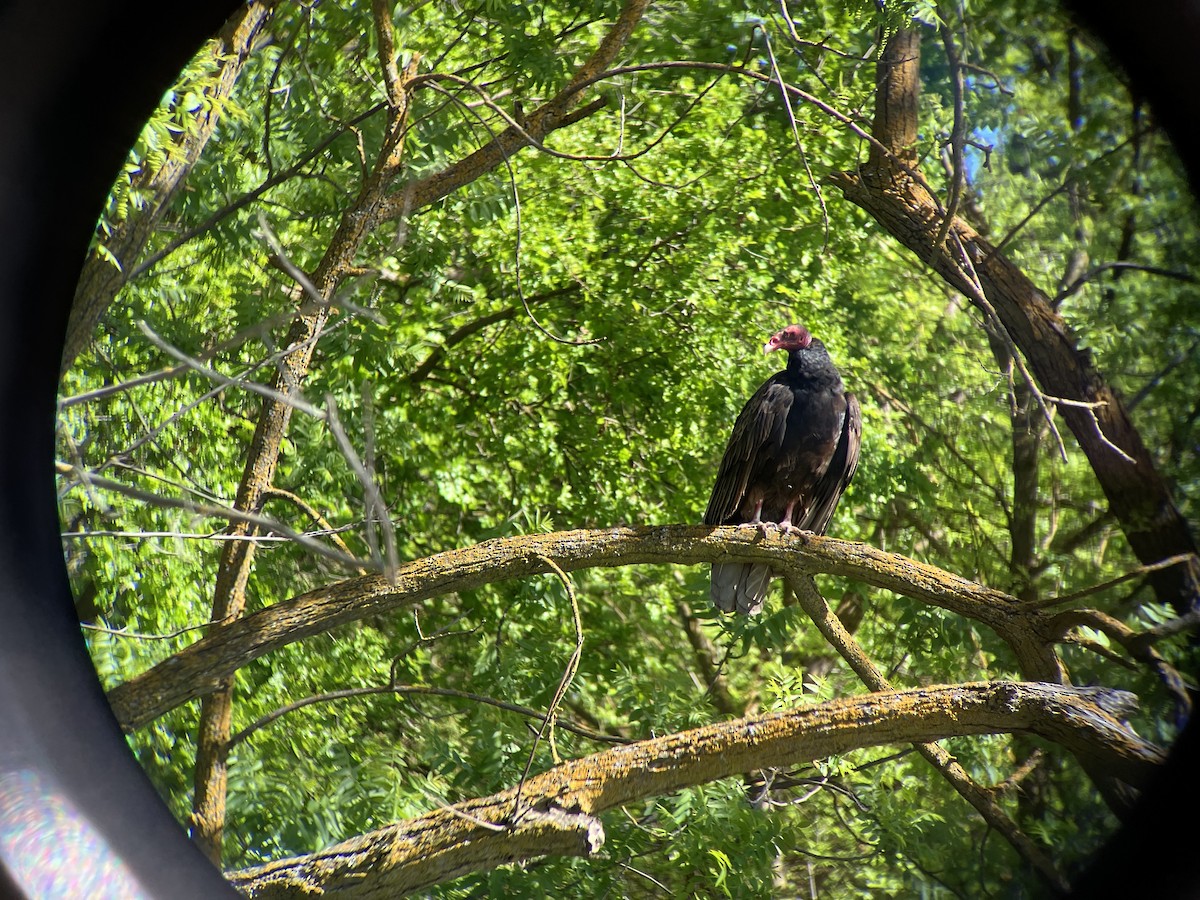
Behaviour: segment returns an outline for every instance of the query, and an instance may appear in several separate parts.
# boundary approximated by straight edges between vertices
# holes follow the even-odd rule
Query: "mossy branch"
[[[861,544],[805,533],[784,535],[776,531],[726,527],[669,525],[578,530],[500,538],[401,564],[392,581],[380,574],[349,579],[294,597],[215,628],[201,640],[109,691],[109,700],[124,730],[133,732],[181,704],[216,690],[222,680],[252,661],[286,645],[351,622],[442,595],[553,571],[546,559],[555,561],[564,571],[641,564],[699,564],[717,561],[768,561],[781,571],[842,576],[946,609],[990,627],[1013,648],[1025,679],[1060,683],[1067,680],[1054,650],[1049,615],[1026,608],[1011,596],[918,561]]]
[[[307,856],[280,860],[230,875],[233,885],[255,900],[275,900],[336,892],[344,898],[394,896],[498,865],[549,855],[593,856],[604,843],[603,827],[596,815],[610,809],[756,769],[791,766],[869,746],[939,740],[953,736],[1021,732],[1034,733],[1076,752],[1100,753],[1131,782],[1141,782],[1162,760],[1162,751],[1132,734],[1098,704],[1098,689],[1031,683],[999,682],[940,686],[857,696],[791,710],[733,720],[611,749],[559,765],[524,781],[518,794],[516,786],[487,797],[469,800],[367,833]]]

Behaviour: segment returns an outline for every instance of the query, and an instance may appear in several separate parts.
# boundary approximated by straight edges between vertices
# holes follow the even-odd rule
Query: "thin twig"
[[[953,96],[953,112],[954,120],[950,138],[951,146],[952,172],[949,197],[934,244],[935,250],[943,246],[959,208],[965,179],[964,162],[964,143],[966,139],[966,120],[964,106],[964,88],[962,66],[958,51],[948,25],[943,23],[939,29],[949,67]]]
[[[371,310],[353,303],[347,299],[349,291],[339,291],[332,300],[321,294],[306,273],[294,264],[284,249],[281,242],[270,226],[264,213],[260,210],[257,214],[258,230],[257,234],[265,240],[273,251],[273,261],[293,279],[303,292],[318,308],[335,307],[368,319],[380,325],[388,325],[386,317],[377,310]]]
[[[448,688],[406,684],[401,683],[342,690],[313,695],[280,707],[261,717],[230,738],[229,747],[234,746],[283,716],[315,704],[359,697],[391,694],[444,697],[471,701],[545,722],[547,715],[535,709],[484,695]],[[613,735],[607,735],[569,721],[556,723],[561,728],[582,737],[599,742],[616,744],[633,743],[628,739]]]
[[[197,225],[185,231],[161,249],[138,263],[128,275],[127,281],[132,281],[192,240],[209,231],[229,216],[254,202],[273,188],[290,180],[301,173],[306,166],[322,156],[332,143],[351,130],[386,108],[386,104],[378,103],[334,130],[299,158],[292,166],[266,179],[257,187],[242,195],[221,209],[217,210]]]
[[[376,524],[376,515],[387,533],[385,537],[389,559],[389,567],[393,574],[398,563],[398,558],[392,561],[396,554],[394,532],[386,504],[383,504],[376,478],[375,455],[375,429],[373,395],[370,379],[364,378],[360,389],[363,442],[363,468],[367,482],[371,485],[378,503],[374,502],[368,505],[364,523],[369,544],[373,554],[379,554]]]
[[[1071,169],[1061,183],[1038,201],[1020,221],[1015,224],[989,252],[989,256],[998,256],[1017,236],[1034,217],[1053,199],[1063,193],[1068,192],[1087,168],[1095,165],[1121,152],[1128,146],[1137,142],[1149,129],[1143,132],[1136,132],[1089,162],[1087,167],[1079,170]]]
[[[141,640],[154,641],[168,640],[193,631],[207,629],[214,625],[222,624],[219,620],[215,620],[196,625],[186,626],[171,632],[160,634],[150,634],[130,631],[126,629],[116,629],[85,622],[80,622],[80,627],[87,630],[108,634],[119,637]]]
[[[581,658],[583,646],[583,631],[580,611],[574,588],[569,578],[559,565],[549,557],[539,554],[537,558],[546,563],[563,584],[571,604],[576,643],[542,724],[534,740],[516,792],[514,814],[519,807],[522,789],[531,769],[539,742],[548,733],[552,756],[556,764],[561,762],[557,750],[554,734],[554,728],[558,718],[559,706],[575,675]]]
[[[1149,646],[1163,639],[1197,628],[1200,624],[1200,609],[1194,609],[1184,615],[1176,617],[1142,632],[1137,640]]]
[[[992,787],[993,791],[1000,794],[1006,793],[1019,786],[1021,782],[1040,767],[1046,753],[1040,748],[1035,748],[1023,762],[1001,782]]]
[[[780,95],[784,105],[794,142],[803,165],[808,181],[814,192],[822,214],[824,243],[823,250],[827,248],[830,231],[830,219],[822,191],[814,176],[800,138],[796,119],[784,80],[779,68],[768,31],[764,28],[760,30],[763,36],[773,75],[779,87]]]
[[[1022,378],[1042,413],[1051,433],[1054,437],[1060,456],[1065,463],[1068,459],[1066,449],[1061,434],[1057,428],[1047,401],[1025,363],[1020,351],[996,310],[988,299],[982,285],[982,281],[960,236],[955,234],[955,241],[963,267],[962,271],[970,285],[973,299],[993,324],[993,332],[1006,347],[1014,365],[1021,374]]]
[[[1055,606],[1070,604],[1136,578],[1177,565],[1194,563],[1196,555],[1191,552],[1172,556],[1151,564],[1142,565],[1133,570],[1110,580],[1088,587],[1072,593],[1042,600],[1022,603],[1019,608],[1023,611],[1040,610]]]
[[[362,561],[332,549],[268,517],[216,504],[185,500],[151,493],[89,472],[81,468],[58,462],[56,466],[57,474],[73,478],[78,483],[116,492],[144,502],[153,506],[182,509],[200,516],[218,518],[255,525],[262,529],[280,534],[310,551],[357,571],[364,566]]]
[[[353,526],[346,526],[342,529],[337,529],[314,507],[295,493],[284,489],[272,486],[264,490],[262,497],[264,502],[272,498],[279,498],[291,503],[298,507],[323,529],[318,532],[307,532],[311,535],[328,535],[341,550],[349,556],[353,555],[350,549],[340,537],[340,531]],[[366,575],[366,570],[360,567],[360,574]]]
[[[325,416],[323,411],[313,406],[296,394],[285,394],[266,385],[241,378],[236,378],[224,375],[178,349],[157,334],[145,321],[141,320],[137,323],[139,328],[151,343],[163,352],[181,362],[194,371],[211,380],[227,386],[240,387],[258,394],[276,402],[288,405],[317,419],[324,420]],[[287,352],[292,352],[295,348],[288,347]]]
[[[61,410],[80,404],[122,393],[144,385],[176,378],[194,369],[192,365],[180,364],[65,398],[60,398],[58,405]],[[224,350],[243,345],[249,339],[257,335],[265,335],[270,328],[291,321],[294,317],[293,311],[263,319],[253,325],[243,329],[227,340],[222,341],[197,355],[194,359],[202,361],[209,360]],[[268,364],[274,364],[301,345],[295,345],[273,352],[266,357],[248,365],[247,370],[235,380],[248,377],[251,373]],[[349,316],[326,327],[325,334],[351,321]],[[315,337],[304,343],[315,342]]]
[[[1126,262],[1112,262],[1096,266],[1080,276],[1058,293],[1051,303],[1056,306],[1062,301],[1080,290],[1085,284],[1107,271],[1136,271],[1159,276],[1191,284],[1197,283],[1197,278],[1189,273],[1148,265]]]
[[[472,91],[480,98],[483,105],[502,119],[506,126],[523,139],[527,145],[548,156],[569,161],[582,162],[630,162],[644,156],[671,136],[672,132],[720,81],[724,74],[720,72],[715,79],[700,91],[670,123],[660,129],[659,134],[636,150],[626,153],[622,150],[624,138],[623,132],[619,130],[618,147],[614,152],[607,154],[570,153],[552,148],[529,132],[519,117],[511,114],[501,106],[479,85],[457,76],[440,73],[429,73],[419,77],[418,81],[445,95],[451,100],[469,109],[470,107],[441,86],[439,82],[447,82]],[[493,138],[497,137],[496,132],[485,124]],[[593,103],[598,103],[604,98],[600,98]]]
[[[464,102],[456,95],[446,92],[448,97],[474,117],[492,136],[501,150],[503,163],[507,172],[513,202],[515,226],[514,249],[514,286],[527,317],[537,330],[555,342],[571,346],[579,346],[600,343],[604,338],[586,339],[568,339],[556,335],[543,325],[533,313],[523,286],[521,255],[523,233],[522,208],[519,190],[510,154],[497,139],[498,135],[492,130],[491,125],[480,112]],[[512,126],[528,139],[531,145],[538,144],[515,120]],[[510,118],[501,109],[500,114],[506,121]]]
[[[382,560],[374,546],[372,560],[378,568],[382,569],[389,581],[394,583],[398,566],[398,558],[395,541],[395,532],[386,506],[376,481],[363,465],[341,425],[338,415],[336,401],[332,394],[326,394],[326,421],[345,459],[364,489],[364,516],[368,536],[373,532],[373,522],[378,522],[384,537],[385,552]]]
[[[448,804],[425,791],[425,797],[434,801],[441,810],[478,826],[497,833],[506,831],[510,826],[485,821],[463,810]]]
[[[60,537],[65,540],[86,540],[106,538],[139,539],[154,539],[167,538],[185,540],[239,541],[258,543],[287,543],[290,539],[281,535],[232,535],[224,532],[204,533],[169,531],[157,531],[90,530],[61,532]],[[311,537],[333,533],[325,531],[304,533]]]
[[[781,13],[788,27],[789,35],[794,44],[812,49],[857,62],[869,62],[870,58],[835,49],[824,42],[815,42],[801,38],[796,28],[795,23],[786,0],[780,0]]]
[[[783,88],[792,97],[812,106],[847,129],[857,137],[884,155],[895,166],[927,191],[939,213],[944,211],[936,193],[918,169],[899,157],[853,118],[815,95],[791,84],[783,84]],[[681,68],[725,72],[774,86],[776,82],[774,76],[743,67],[724,63],[694,60],[669,60],[617,67],[598,74],[583,82],[580,89],[596,82],[626,74]]]
[[[1185,681],[1176,668],[1165,660],[1152,645],[1153,641],[1147,640],[1122,621],[1099,610],[1085,609],[1068,609],[1053,616],[1047,626],[1047,633],[1063,641],[1073,629],[1082,626],[1091,628],[1102,633],[1118,644],[1134,659],[1150,668],[1158,677],[1175,702],[1177,720],[1181,723],[1191,714],[1191,697]]]

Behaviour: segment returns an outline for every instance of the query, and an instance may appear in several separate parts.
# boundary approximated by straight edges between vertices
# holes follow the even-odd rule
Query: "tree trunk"
[[[1024,356],[1042,391],[1060,402],[1059,411],[1091,465],[1100,486],[1136,557],[1146,566],[1180,554],[1191,554],[1191,563],[1152,571],[1148,577],[1158,598],[1183,615],[1200,599],[1200,572],[1193,535],[1179,511],[1118,394],[1095,367],[1088,350],[1080,350],[1065,321],[1031,280],[966,222],[955,216],[943,233],[943,209],[911,168],[919,91],[919,41],[916,29],[901,29],[890,40],[879,66],[880,75],[876,99],[875,138],[883,148],[874,148],[863,171],[837,173],[831,178],[848,199],[868,212],[891,234],[990,317],[993,308],[1005,330]]]
[[[218,74],[213,83],[204,93],[205,100],[192,127],[183,133],[158,169],[144,169],[133,177],[132,189],[147,196],[143,209],[131,209],[126,218],[114,224],[112,234],[98,239],[110,256],[93,249],[84,262],[69,317],[60,371],[65,372],[90,341],[98,322],[123,286],[150,238],[215,130],[224,106],[251,52],[254,42],[271,15],[276,0],[253,0],[241,8],[226,24],[209,50]]]
[[[332,310],[327,303],[354,265],[355,257],[366,236],[384,220],[405,216],[499,165],[530,140],[509,128],[464,161],[388,195],[401,172],[410,93],[417,88],[417,56],[404,73],[397,71],[391,5],[385,0],[372,0],[382,70],[388,93],[388,124],[380,152],[354,203],[344,212],[338,229],[309,280],[326,302],[312,312],[299,316],[288,334],[287,345],[295,349],[280,363],[272,387],[285,397],[297,391],[308,373],[317,339]],[[192,833],[199,846],[216,864],[220,865],[227,786],[226,758],[232,731],[233,669],[209,684],[202,702],[194,783]],[[581,85],[612,62],[644,12],[649,0],[629,0],[598,48],[564,90],[530,114],[529,134],[537,139],[573,120],[569,112],[583,97]],[[275,399],[264,399],[235,504],[242,511],[256,511],[273,478],[293,407]],[[213,620],[225,623],[241,618],[245,608],[245,590],[253,560],[253,542],[233,540],[224,545],[214,589]],[[245,522],[231,526],[230,534],[249,535],[254,528]]]

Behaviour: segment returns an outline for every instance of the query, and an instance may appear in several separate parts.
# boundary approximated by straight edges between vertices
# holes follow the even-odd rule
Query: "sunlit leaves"
[[[385,497],[402,560],[504,535],[584,526],[698,521],[730,426],[749,393],[779,365],[760,351],[767,334],[795,319],[822,338],[864,410],[863,460],[830,531],[923,559],[1006,591],[1026,576],[1040,598],[1070,594],[1124,573],[1132,556],[1109,523],[1089,465],[1068,441],[1064,463],[1046,437],[1039,476],[1036,572],[1011,570],[1012,390],[976,315],[827,185],[827,173],[856,166],[864,143],[810,103],[783,102],[777,85],[714,69],[646,69],[597,84],[607,107],[546,140],[557,156],[528,147],[435,205],[378,225],[355,260],[301,390],[317,406],[329,397]],[[517,783],[532,753],[535,772],[553,764],[548,740],[533,742],[540,721],[468,697],[547,709],[575,643],[564,587],[551,576],[484,587],[288,646],[238,673],[235,730],[305,696],[398,683],[455,689],[469,698],[366,693],[308,704],[250,733],[233,750],[226,863],[234,867],[309,850],[396,819]],[[66,397],[175,364],[147,342],[138,322],[226,375],[268,381],[300,294],[262,237],[266,222],[294,266],[315,267],[380,148],[384,95],[369,10],[345,4],[283,5],[221,116],[219,131],[146,252],[202,230],[131,284],[62,388]],[[977,896],[1009,889],[1013,855],[918,758],[890,747],[780,774],[765,798],[733,779],[605,815],[607,857],[496,870],[439,889],[441,895],[706,896]],[[1052,295],[1071,251],[1085,246],[1093,266],[1119,259],[1186,275],[1198,246],[1187,191],[1164,147],[1095,50],[1080,40],[1083,123],[1074,130],[1065,111],[1068,24],[1040,1],[973,9],[968,32],[951,22],[973,65],[968,87],[970,209],[1007,253]],[[729,622],[708,609],[706,571],[663,566],[575,572],[585,648],[560,718],[633,740],[710,722],[718,715],[680,621],[680,605],[710,643],[731,696],[746,709],[790,708],[863,690],[802,615],[775,592],[763,617]],[[422,179],[467,156],[560,88],[618,12],[614,2],[515,5],[488,1],[469,8],[422,3],[394,15],[401,56],[421,55],[401,179]],[[210,614],[218,522],[75,486],[62,500],[67,529],[121,533],[72,539],[66,550],[85,621],[161,640],[90,630],[87,639],[106,685],[131,676],[190,642]],[[783,76],[867,125],[880,27],[936,12],[924,3],[880,17],[875,3],[790,4],[795,36],[777,4],[655,3],[622,64],[701,59]],[[62,410],[60,453],[146,491],[232,501],[257,423],[258,396],[185,372]],[[1060,309],[1104,372],[1136,400],[1136,421],[1191,511],[1198,490],[1194,286],[1188,279],[1111,269],[1063,297]],[[1015,660],[995,635],[908,599],[866,590],[856,639],[897,686],[1015,676]],[[324,423],[296,412],[274,482],[320,514],[278,495],[265,511],[296,530],[335,531],[356,554],[368,554],[363,485]],[[1021,825],[1076,858],[1112,826],[1079,772],[1055,758],[1040,818]],[[196,106],[207,71],[188,69],[147,126],[110,198],[107,220],[137,214],[133,174],[162,162]],[[193,705],[131,737],[140,758],[181,819],[189,806]],[[260,545],[249,593],[255,609],[346,576],[288,544]],[[1097,629],[1063,652],[1074,678],[1141,691],[1143,733],[1171,737],[1159,686],[1095,653],[1111,640]],[[931,43],[924,66],[923,171],[944,192],[948,175],[937,163],[951,120],[947,65]],[[981,784],[1001,783],[1020,761],[1010,740],[957,741],[953,752]],[[1091,599],[1140,628],[1163,621],[1162,607],[1121,605],[1129,584]],[[574,757],[599,749],[595,741],[558,731],[558,753]],[[832,600],[862,588],[831,577],[819,585]]]

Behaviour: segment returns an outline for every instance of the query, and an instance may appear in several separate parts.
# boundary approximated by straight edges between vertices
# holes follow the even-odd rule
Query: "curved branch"
[[[649,5],[649,0],[626,0],[619,15],[589,59],[577,70],[568,84],[553,97],[529,114],[521,127],[510,125],[489,142],[464,159],[434,174],[403,185],[388,196],[370,218],[372,227],[433,203],[499,166],[521,148],[541,141],[551,132],[603,107],[604,99],[600,98],[581,108],[576,108],[583,98],[583,93],[613,61],[624,46]]]
[[[606,810],[761,768],[791,766],[864,747],[912,741],[933,741],[961,735],[1032,732],[1076,752],[1099,754],[1133,782],[1143,782],[1163,760],[1163,751],[1135,736],[1093,700],[1094,690],[1030,683],[975,683],[863,695],[771,714],[744,718],[618,747],[560,765],[523,782],[519,809],[517,788],[460,803],[350,839],[312,855],[276,861],[230,875],[232,884],[252,899],[275,900],[336,891],[340,897],[392,896],[511,862],[549,855],[593,855],[604,842],[603,828],[596,816]]]
[[[932,566],[861,544],[800,532],[789,535],[726,526],[668,526],[579,530],[495,539],[402,564],[392,580],[377,574],[346,580],[300,595],[232,621],[145,672],[112,689],[107,696],[124,730],[133,731],[185,702],[217,690],[219,682],[253,660],[286,645],[366,617],[448,593],[553,571],[546,557],[566,570],[639,564],[701,564],[719,560],[768,562],[780,570],[844,576],[943,608],[991,627],[1013,648],[1026,678],[1055,682],[1066,680],[1056,658],[1047,649],[1045,613],[1023,609],[1015,598]]]
[[[513,319],[523,311],[523,307],[510,306],[479,317],[464,324],[448,335],[439,343],[433,345],[424,360],[419,364],[404,378],[409,385],[416,385],[427,378],[438,366],[445,357],[448,351],[493,324]],[[578,293],[580,289],[578,285],[569,285],[543,292],[525,299],[527,306]]]

